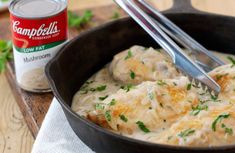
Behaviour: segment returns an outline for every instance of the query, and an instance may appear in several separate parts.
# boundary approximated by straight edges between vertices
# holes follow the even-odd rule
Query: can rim
[[[31,18],[31,16],[29,17],[21,15],[16,14],[16,13],[13,9],[15,5],[19,2],[25,1],[23,0],[11,0],[10,5],[9,3],[8,9],[11,15],[13,15],[20,18],[27,19],[33,19],[31,20],[36,19],[34,20],[38,19],[42,19],[55,16],[66,10],[67,10],[67,0],[59,0],[60,1],[64,3],[64,4],[61,8],[61,9],[50,15],[35,17],[32,16]],[[55,0],[57,1],[59,1],[57,0]]]

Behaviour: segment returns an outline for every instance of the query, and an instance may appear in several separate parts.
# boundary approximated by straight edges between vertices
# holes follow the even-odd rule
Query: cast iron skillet
[[[81,86],[89,77],[100,69],[106,64],[112,60],[112,57],[120,51],[126,49],[135,44],[140,45],[147,46],[159,47],[132,19],[128,18],[113,21],[83,33],[72,40],[63,48],[59,52],[53,60],[46,66],[46,73],[53,91],[59,101],[72,128],[80,139],[93,150],[99,153],[178,153],[182,152],[189,153],[235,153],[235,145],[207,148],[209,147],[184,147],[155,144],[124,137],[113,133],[96,125],[93,123],[75,114],[70,108],[73,96]],[[226,53],[233,53],[235,50],[235,18],[224,16],[200,12],[192,8],[189,0],[176,0],[176,2],[171,10],[165,11],[164,14],[199,42],[209,49],[219,51]]]

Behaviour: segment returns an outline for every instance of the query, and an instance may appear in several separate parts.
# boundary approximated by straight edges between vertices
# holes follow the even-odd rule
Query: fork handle
[[[203,65],[208,65],[210,67],[206,67],[208,70],[208,71],[212,70],[208,68],[211,67],[213,70],[216,66],[217,67],[225,64],[219,59],[209,52],[206,48],[201,45],[190,36],[186,33],[180,29],[180,28],[167,18],[163,15],[157,10],[155,9],[144,0],[136,0],[135,2],[150,16],[155,20],[157,25],[162,28],[163,32],[164,31],[174,39],[181,44],[195,55],[196,59],[201,66],[205,67],[206,66]]]
[[[215,91],[215,93],[219,93],[220,91],[220,86],[198,66],[185,54],[177,44],[170,39],[152,19],[135,4],[136,0],[115,0],[117,4],[127,12],[144,30],[162,47],[171,57],[173,61],[177,68],[184,72],[191,77],[206,85],[211,89]]]

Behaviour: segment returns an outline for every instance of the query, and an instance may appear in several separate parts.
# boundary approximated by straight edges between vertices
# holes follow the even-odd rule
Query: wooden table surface
[[[0,77],[0,132],[0,153],[30,153],[34,140],[31,134],[28,129],[23,117],[16,103],[4,74],[1,74]],[[208,11],[221,14],[235,16],[235,0],[192,0],[192,4],[197,8],[204,11]],[[84,9],[94,7],[109,5],[114,2],[110,0],[69,0],[69,9],[72,10]],[[172,0],[153,0],[161,11],[168,8],[172,5]],[[7,12],[0,15],[0,19],[9,17]],[[1,34],[0,37],[1,40]],[[0,27],[1,29],[1,24]]]

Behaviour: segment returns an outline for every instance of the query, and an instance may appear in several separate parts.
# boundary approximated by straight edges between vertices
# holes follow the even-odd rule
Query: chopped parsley
[[[130,74],[131,79],[135,79],[136,75],[131,69]]]
[[[212,101],[217,102],[221,101],[219,100],[218,99],[218,95],[212,95],[211,93],[211,97]]]
[[[116,104],[116,100],[114,99],[113,98],[109,104],[111,106],[115,105]]]
[[[126,60],[132,57],[133,55],[131,51],[132,50],[129,50],[127,56],[125,57],[125,61]]]
[[[91,84],[95,81],[92,80],[90,81],[86,81],[85,84]]]
[[[232,135],[233,133],[233,129],[232,128],[228,128],[225,124],[223,124],[220,126],[224,129],[226,134]]]
[[[87,82],[80,88],[81,94],[87,94],[89,90],[90,92],[90,89],[88,89],[89,84]]]
[[[196,107],[192,107],[192,111],[191,114],[195,116],[199,114],[202,110],[208,110],[208,106],[206,105],[201,106],[203,105],[197,105]]]
[[[104,91],[105,90],[107,86],[106,85],[103,85],[99,86],[95,89],[98,91]]]
[[[107,121],[111,121],[111,111],[106,111],[105,113],[105,117]]]
[[[190,82],[187,86],[187,90],[191,90],[192,84]]]
[[[168,85],[162,80],[158,80],[157,83],[157,85],[161,86]]]
[[[89,90],[81,90],[80,88],[81,94],[87,94]]]
[[[102,85],[97,87],[93,90],[96,91],[104,91],[105,90],[107,86],[106,85]]]
[[[99,97],[100,102],[101,101],[104,101],[107,97],[108,99],[108,95],[105,95],[107,96]]]
[[[178,136],[184,139],[184,141],[186,141],[186,137],[191,135],[195,133],[195,130],[191,129],[186,129],[188,130],[185,130],[179,133]]]
[[[204,104],[211,101],[210,99],[204,100],[199,99],[199,102],[202,104]]]
[[[125,115],[119,115],[119,116],[122,121],[127,122],[128,120]]]
[[[129,84],[125,86],[121,86],[121,89],[126,90],[126,92],[128,92],[135,87],[131,84]]]
[[[226,58],[232,63],[232,67],[235,66],[235,59],[233,57],[229,56]]]
[[[99,103],[95,104],[95,109],[98,110],[104,110],[104,105],[106,105],[102,103]]]
[[[219,81],[221,79],[223,79],[221,78],[228,75],[228,73],[225,74],[220,74],[216,75],[216,81]]]
[[[219,115],[213,122],[211,127],[213,131],[216,131],[216,126],[218,122],[219,122],[223,119],[225,119],[229,117],[231,115],[229,113],[226,113]]]
[[[146,133],[149,133],[150,131],[145,125],[143,122],[139,121],[136,122],[136,123],[141,130]]]
[[[83,85],[80,89],[81,92],[82,90],[81,94],[87,94],[90,90],[92,92],[99,91],[100,92],[106,89],[106,85],[102,85],[95,88],[91,87],[93,88],[88,88],[90,83],[87,83],[86,81],[85,85]]]

